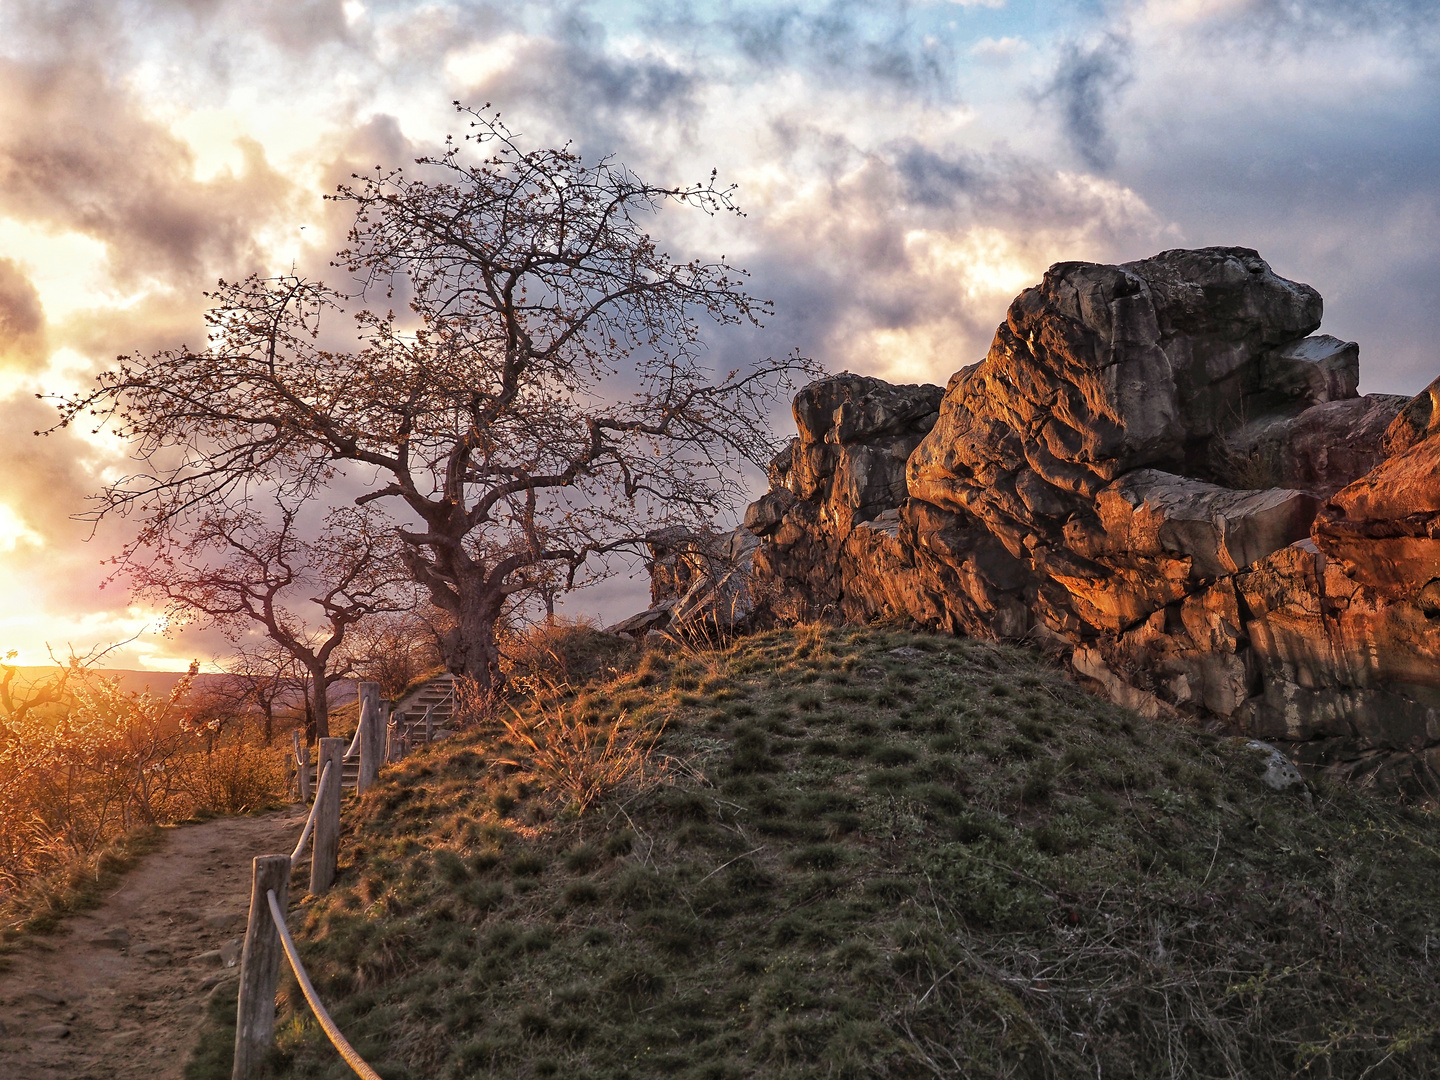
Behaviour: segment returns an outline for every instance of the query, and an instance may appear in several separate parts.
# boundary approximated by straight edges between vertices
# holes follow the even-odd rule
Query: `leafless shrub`
[[[592,618],[555,616],[506,634],[501,639],[500,646],[511,691],[527,692],[552,683],[558,684],[602,674],[613,674],[618,666],[632,657],[635,650],[630,643],[616,635],[603,633]]]
[[[244,813],[264,804],[281,791],[285,781],[281,751],[268,745],[261,732],[252,730],[253,724],[238,722],[225,726],[217,723],[214,729],[197,729],[191,748],[176,761],[180,788],[188,796],[195,811],[226,813]]]
[[[358,624],[351,632],[347,652],[352,670],[359,679],[379,683],[382,697],[394,699],[424,675],[442,667],[443,661],[438,644],[438,631],[433,620],[418,612],[381,614]]]
[[[494,690],[468,678],[456,677],[453,684],[455,698],[451,723],[458,729],[465,730],[493,722],[501,705],[502,699]]]

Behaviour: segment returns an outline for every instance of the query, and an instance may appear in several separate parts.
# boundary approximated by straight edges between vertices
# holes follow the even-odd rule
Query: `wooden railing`
[[[360,685],[360,717],[355,737],[348,749],[343,738],[320,738],[317,748],[315,798],[302,833],[291,854],[257,856],[253,861],[250,912],[242,951],[232,1080],[251,1080],[260,1075],[274,1044],[275,1003],[282,957],[286,958],[318,1022],[346,1063],[364,1080],[380,1080],[379,1076],[357,1053],[330,1018],[304,968],[286,922],[290,877],[309,843],[311,855],[310,893],[317,895],[329,890],[337,874],[342,789],[347,759],[355,762],[356,790],[363,793],[376,781],[383,756],[387,751],[378,684],[364,683]],[[300,797],[309,798],[309,773],[297,742],[297,770]]]

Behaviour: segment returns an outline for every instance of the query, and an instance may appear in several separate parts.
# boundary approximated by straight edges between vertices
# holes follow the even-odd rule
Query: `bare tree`
[[[219,627],[237,643],[248,630],[260,629],[283,655],[293,659],[306,676],[308,709],[317,737],[328,736],[328,688],[349,672],[343,645],[355,626],[367,618],[413,606],[409,580],[394,557],[395,541],[392,530],[377,526],[373,513],[348,507],[331,512],[315,538],[302,537],[302,516],[294,501],[276,496],[264,513],[244,504],[238,509],[210,505],[181,529],[173,529],[150,560],[131,557],[124,567],[138,596],[169,602],[172,618],[178,623],[196,620]],[[275,657],[277,680],[284,665]]]
[[[441,662],[437,636],[430,621],[420,612],[400,612],[372,618],[358,626],[345,646],[350,666],[358,678],[379,683],[383,697],[396,698],[416,678],[435,669]]]
[[[239,645],[235,654],[224,665],[225,679],[208,682],[205,689],[208,711],[220,717],[256,713],[261,719],[264,741],[268,745],[273,741],[277,717],[302,705],[307,718],[307,740],[315,735],[309,688],[311,679],[292,654],[281,645],[267,638],[263,642]]]
[[[562,565],[567,582],[603,572],[613,552],[643,557],[645,533],[668,524],[706,524],[745,496],[740,467],[772,456],[766,413],[813,364],[795,355],[712,375],[704,365],[700,318],[757,325],[769,308],[742,290],[742,274],[722,260],[675,262],[644,231],[641,221],[673,202],[714,214],[736,211],[731,189],[709,180],[683,188],[651,185],[608,158],[587,166],[570,148],[525,150],[495,116],[464,109],[472,132],[437,156],[419,159],[423,179],[381,169],[332,196],[357,211],[349,246],[336,258],[360,283],[354,298],[296,276],[221,284],[211,295],[209,348],[123,358],[91,394],[60,400],[62,426],[89,412],[133,442],[140,469],[101,492],[93,514],[140,514],[145,524],[135,548],[158,546],[199,507],[224,505],[262,479],[290,495],[309,495],[348,465],[349,483],[374,482],[357,502],[402,502],[416,523],[399,531],[408,572],[454,621],[443,643],[448,668],[489,687],[500,678],[494,629],[508,595],[533,587],[547,566]],[[345,352],[329,338],[335,313],[382,296],[408,301],[409,314],[359,307],[360,350]]]
[[[25,720],[32,711],[39,712],[52,707],[67,707],[73,697],[70,684],[80,670],[78,661],[67,665],[56,665],[53,671],[39,678],[25,678],[17,665],[0,662],[0,743],[10,737],[10,725]],[[17,653],[13,649],[4,656],[6,661],[13,660]]]

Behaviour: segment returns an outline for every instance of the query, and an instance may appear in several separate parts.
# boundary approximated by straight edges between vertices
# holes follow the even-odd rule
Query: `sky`
[[[832,370],[935,383],[982,356],[1011,298],[1059,260],[1130,261],[1168,248],[1226,244],[1256,248],[1280,274],[1315,285],[1325,298],[1325,332],[1361,343],[1362,392],[1416,393],[1440,373],[1440,36],[1431,0],[1059,0],[933,0],[926,2],[405,3],[358,0],[186,0],[59,2],[0,0],[0,653],[15,649],[24,663],[137,637],[106,659],[111,666],[172,669],[225,652],[217,635],[156,633],[158,614],[102,580],[128,526],[80,522],[89,495],[126,469],[126,447],[82,429],[36,438],[56,414],[43,396],[82,387],[117,356],[202,341],[203,291],[218,278],[293,270],[324,278],[349,220],[322,196],[357,171],[407,162],[464,129],[450,102],[492,106],[532,146],[571,144],[590,160],[609,154],[652,182],[681,184],[710,174],[737,185],[744,219],[667,212],[654,229],[673,255],[725,255],[750,270],[752,291],[776,304],[765,329],[716,335],[715,357],[805,353]],[[615,619],[645,605],[645,580],[622,577],[570,600],[570,610]]]

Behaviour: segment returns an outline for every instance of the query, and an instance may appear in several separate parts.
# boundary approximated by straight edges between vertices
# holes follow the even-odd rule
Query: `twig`
[[[1207,868],[1207,872],[1201,884],[1202,890],[1208,882],[1210,876],[1215,864],[1222,835],[1222,829],[1217,825],[1217,837],[1209,867]]]
[[[713,870],[698,881],[696,885],[702,884],[711,877],[718,873],[733,863],[756,853],[764,849],[764,845],[749,851],[735,857]]]

